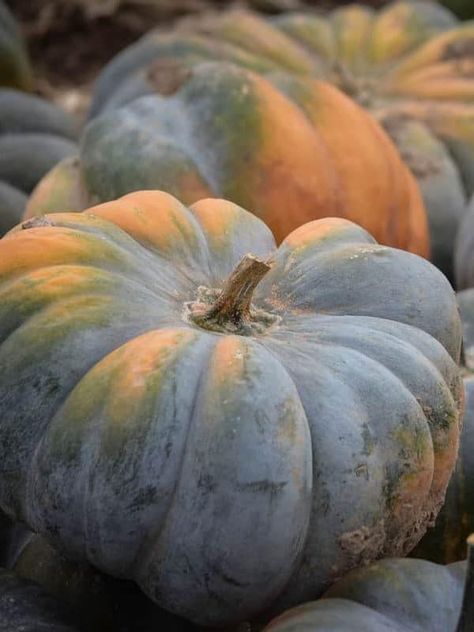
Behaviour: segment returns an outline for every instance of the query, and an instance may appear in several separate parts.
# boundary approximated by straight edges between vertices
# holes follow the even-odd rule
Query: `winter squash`
[[[474,535],[469,540],[469,553],[468,562],[458,562],[445,567],[424,560],[406,559],[386,559],[367,567],[354,570],[338,582],[318,601],[308,603],[287,612],[267,626],[263,632],[424,632],[469,632],[473,629],[474,613]]]
[[[113,576],[132,579],[159,605],[195,623],[216,626],[241,621],[271,606],[277,597],[285,607],[319,593],[346,570],[381,556],[405,553],[415,545],[438,510],[456,458],[463,391],[458,366],[462,333],[454,294],[446,278],[426,260],[404,251],[378,245],[366,231],[345,219],[331,218],[306,224],[289,235],[277,251],[270,231],[259,219],[228,201],[208,199],[187,208],[167,193],[143,190],[77,214],[53,214],[24,222],[0,240],[0,507],[60,547],[70,558],[87,561]]]
[[[468,211],[460,225],[457,236],[455,251],[455,272],[456,286],[458,290],[474,287],[474,195],[469,205]],[[473,322],[470,318],[467,322]]]
[[[427,256],[429,251],[427,222],[419,190],[392,143],[371,117],[339,91],[326,83],[290,76],[273,77],[272,83],[252,71],[228,63],[208,62],[184,69],[165,61],[154,85],[155,94],[135,100],[125,107],[106,113],[89,124],[82,136],[79,161],[62,163],[38,186],[29,203],[26,218],[46,211],[81,210],[97,202],[110,200],[134,190],[161,188],[189,204],[208,196],[224,197],[251,209],[267,223],[279,242],[300,224],[329,215],[342,216],[358,223],[371,232],[378,241]]]
[[[75,124],[70,117],[56,106],[36,96],[9,89],[0,89],[0,236],[20,221],[25,208],[28,195],[40,179],[60,160],[76,151],[75,138],[77,133]]]
[[[452,277],[452,253],[457,226],[465,211],[466,197],[474,193],[474,132],[474,83],[472,76],[474,41],[474,23],[460,24],[452,13],[434,2],[397,0],[378,11],[356,4],[336,9],[325,16],[290,12],[269,20],[249,12],[231,11],[173,33],[152,33],[122,53],[105,68],[97,84],[91,112],[92,116],[128,102],[139,95],[150,93],[162,74],[161,66],[170,67],[170,60],[181,62],[181,73],[203,59],[226,59],[272,78],[283,73],[301,77],[313,77],[331,82],[375,115],[398,146],[402,156],[417,177],[428,212],[433,261]]]
[[[0,0],[0,86],[15,88],[23,90],[31,90],[33,82],[30,64],[25,46],[17,24],[14,17],[4,2]]]
[[[100,573],[89,565],[66,559],[61,553],[53,548],[44,538],[24,529],[22,534],[18,528],[8,566],[19,577],[34,581],[63,603],[68,604],[77,615],[81,628],[89,632],[150,632],[161,629],[171,632],[191,632],[194,628],[188,623],[160,609],[140,591],[132,581],[118,580]]]
[[[446,493],[446,500],[436,520],[434,527],[429,529],[412,553],[415,557],[419,557],[439,563],[449,563],[463,559],[465,552],[465,538],[474,531],[474,369],[474,289],[469,289],[457,294],[463,324],[464,340],[463,358],[464,384],[466,395],[465,411],[458,460]]]
[[[0,568],[0,628],[6,632],[15,631],[32,632],[80,632],[80,628],[76,624],[73,616],[64,605],[57,601],[48,593],[35,583],[20,578],[5,569]]]

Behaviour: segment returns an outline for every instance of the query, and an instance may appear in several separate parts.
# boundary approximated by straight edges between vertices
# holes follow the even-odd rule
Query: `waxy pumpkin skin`
[[[73,616],[64,605],[55,599],[37,584],[20,578],[10,571],[0,568],[0,631],[6,632],[86,632],[75,624]]]
[[[151,91],[161,76],[160,65],[169,65],[172,59],[187,69],[206,59],[227,60],[260,73],[271,80],[275,74],[284,73],[299,77],[311,77],[332,83],[373,114],[393,139],[419,183],[427,210],[432,244],[432,260],[451,278],[453,274],[452,259],[456,228],[466,209],[467,200],[474,191],[473,151],[474,83],[472,79],[474,30],[474,22],[460,23],[448,10],[434,2],[397,0],[377,11],[355,3],[324,14],[288,12],[271,19],[243,11],[222,12],[199,23],[195,20],[170,33],[151,33],[119,55],[106,66],[95,87],[91,113],[92,117]],[[344,134],[350,141],[353,128],[349,124]],[[344,115],[339,115],[339,124],[344,125]]]
[[[415,182],[392,143],[372,118],[338,90],[326,83],[282,74],[274,75],[271,82],[250,70],[227,63],[209,62],[182,67],[163,62],[157,72],[158,80],[150,78],[149,95],[132,101],[122,108],[114,108],[89,124],[81,138],[80,159],[74,166],[63,164],[49,174],[32,195],[25,218],[50,211],[81,210],[95,203],[112,199],[137,189],[161,188],[189,204],[205,197],[224,197],[251,210],[271,228],[278,242],[301,224],[326,216],[342,216],[363,226],[380,242],[428,256],[429,244],[426,216],[420,193]]]
[[[468,211],[460,225],[457,236],[455,254],[455,271],[456,287],[459,291],[474,287],[474,196],[471,200]],[[468,318],[467,322],[471,323],[473,318]]]
[[[260,220],[230,202],[208,199],[187,208],[167,193],[143,190],[77,214],[54,214],[24,222],[0,240],[0,507],[61,547],[69,557],[88,561],[109,574],[132,579],[159,605],[198,624],[218,626],[246,620],[273,606],[286,607],[320,593],[346,570],[384,555],[402,554],[414,546],[439,509],[457,454],[463,391],[458,366],[462,334],[455,296],[446,278],[426,260],[407,252],[378,245],[366,231],[345,219],[331,218],[306,224],[289,235],[277,251],[270,231]],[[229,276],[247,252],[274,263],[257,286],[245,319],[235,311],[223,325],[212,305]],[[243,261],[267,269],[269,265],[245,257]]]
[[[458,562],[445,567],[424,560],[406,559],[384,559],[368,567],[354,570],[329,589],[322,599],[302,605],[287,612],[264,628],[264,632],[467,632],[472,631],[472,622],[460,621],[461,609],[466,610],[465,583],[467,587],[467,596],[473,599],[473,587],[468,583],[466,562]]]
[[[58,107],[39,97],[11,89],[0,89],[0,236],[9,230],[21,220],[29,194],[44,175],[57,163],[67,156],[76,152],[75,140],[77,131],[74,121]]]
[[[14,17],[4,2],[0,0],[0,86],[8,87],[23,90],[32,90],[33,86],[32,70],[31,70],[27,52],[17,23]]]

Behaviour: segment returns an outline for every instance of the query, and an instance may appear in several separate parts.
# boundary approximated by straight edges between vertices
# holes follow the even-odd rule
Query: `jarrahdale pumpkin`
[[[474,535],[468,539],[468,560],[446,566],[438,565],[425,560],[405,559],[384,559],[370,566],[354,570],[332,586],[322,599],[302,605],[287,612],[267,626],[265,632],[472,632],[474,626]]]
[[[330,215],[341,216],[356,222],[371,232],[378,241],[428,256],[429,244],[426,215],[418,187],[389,138],[372,118],[347,97],[329,84],[295,76],[275,76],[271,82],[252,71],[230,63],[208,62],[185,68],[165,60],[154,84],[155,94],[134,100],[123,108],[113,110],[90,122],[81,138],[79,159],[62,162],[38,185],[28,204],[26,217],[57,211],[80,210],[138,189],[163,189],[189,204],[208,196],[224,197],[251,210],[268,224],[279,242],[294,229],[309,221]]]
[[[474,83],[473,78],[474,22],[460,23],[450,11],[434,2],[397,0],[378,10],[356,4],[338,8],[326,14],[290,12],[268,19],[251,12],[237,11],[221,12],[197,24],[195,20],[172,32],[153,32],[118,55],[103,71],[96,86],[91,112],[92,117],[128,102],[140,95],[153,93],[160,84],[173,85],[165,78],[174,64],[174,82],[203,60],[226,60],[264,75],[271,81],[282,82],[281,74],[301,79],[310,77],[332,83],[373,114],[385,128],[397,145],[403,158],[418,180],[428,213],[433,261],[452,278],[452,253],[457,226],[465,212],[466,200],[474,191]],[[356,163],[363,153],[363,144],[353,134],[358,125],[343,112],[334,111],[332,116],[337,117],[341,151]],[[190,146],[189,132],[194,126],[181,124],[178,135],[167,116],[163,124],[162,146],[170,142],[175,150]],[[359,181],[375,183],[378,177],[374,172],[367,172],[360,162]],[[193,161],[201,159],[202,150],[187,151],[185,155]],[[134,138],[150,139],[149,130],[141,126]],[[176,120],[182,116],[181,99],[176,99]],[[255,138],[254,132],[241,133],[243,141]],[[115,129],[126,124],[118,115],[115,119]],[[149,139],[145,151],[152,151]],[[135,119],[140,118],[140,113],[135,109]],[[287,144],[291,149],[295,144],[290,140]]]
[[[75,623],[74,616],[65,605],[57,600],[37,584],[20,578],[10,571],[0,568],[0,630],[8,632],[87,632]]]
[[[33,86],[32,72],[26,48],[16,20],[3,0],[0,0],[0,86],[9,87],[24,90],[31,90]]]
[[[463,327],[463,376],[466,398],[463,425],[458,459],[446,493],[446,500],[436,519],[434,527],[429,529],[412,553],[416,557],[424,558],[439,563],[449,563],[463,559],[465,552],[465,541],[467,536],[474,531],[474,288],[457,293]]]
[[[38,182],[57,162],[77,151],[75,140],[77,135],[77,127],[74,121],[60,108],[37,96],[10,89],[0,89],[0,236],[19,222],[24,212],[28,196]]]
[[[101,573],[88,564],[67,559],[42,537],[16,525],[17,530],[12,540],[10,555],[6,567],[21,578],[36,582],[49,593],[68,606],[84,632],[155,632],[160,629],[169,632],[191,632],[196,629],[189,623],[159,608],[131,581],[119,580]]]
[[[220,626],[246,620],[278,605],[281,609],[320,594],[343,572],[382,556],[405,554],[415,545],[440,508],[457,454],[464,391],[458,365],[462,333],[455,295],[444,275],[426,260],[408,252],[379,245],[364,229],[342,218],[328,218],[306,224],[290,234],[277,250],[270,230],[258,218],[226,200],[205,199],[187,208],[167,193],[143,190],[79,213],[52,214],[23,222],[0,240],[0,506],[8,515],[44,535],[69,558],[87,561],[113,577],[133,579],[160,606],[199,625]]]

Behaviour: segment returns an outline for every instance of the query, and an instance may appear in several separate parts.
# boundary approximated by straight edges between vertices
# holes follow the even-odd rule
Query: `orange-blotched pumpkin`
[[[454,293],[443,274],[422,257],[378,244],[364,229],[342,218],[329,218],[309,223],[292,232],[277,250],[271,232],[256,216],[225,200],[206,199],[187,208],[167,193],[143,190],[77,214],[54,214],[24,222],[0,240],[0,508],[46,536],[70,557],[85,560],[113,576],[133,579],[157,604],[196,623],[216,626],[243,621],[269,609],[299,603],[320,593],[346,570],[385,555],[404,554],[415,545],[441,506],[457,453],[463,390],[458,365],[462,331]]]
[[[418,187],[389,138],[372,118],[333,86],[311,79],[285,75],[274,76],[271,82],[251,70],[234,64],[212,61],[182,67],[165,59],[155,70],[154,93],[106,113],[89,124],[82,137],[79,160],[66,161],[53,170],[37,188],[29,202],[27,217],[47,212],[84,209],[95,203],[110,200],[137,189],[163,189],[189,204],[208,196],[224,197],[249,209],[267,223],[279,242],[300,224],[329,215],[341,216],[356,222],[371,232],[378,241],[428,256],[429,244],[426,215]]]
[[[272,81],[283,74],[301,78],[313,77],[332,83],[370,111],[385,127],[418,180],[428,213],[433,260],[446,274],[452,275],[452,252],[457,226],[465,211],[466,197],[474,192],[474,22],[459,23],[453,14],[435,2],[396,0],[378,11],[366,6],[355,4],[339,8],[326,14],[289,12],[268,20],[256,14],[240,11],[224,12],[171,33],[152,33],[120,54],[105,68],[96,86],[91,113],[92,117],[129,102],[140,95],[152,93],[172,61],[181,63],[181,74],[203,60],[227,60],[260,73]],[[362,136],[351,136],[358,124],[343,111],[334,111],[346,160],[353,158],[351,169],[364,153]],[[162,143],[170,142],[173,148],[191,147],[192,125],[176,122],[177,133],[167,116],[163,121]],[[365,169],[361,162],[356,177],[363,187],[378,180],[376,173]],[[199,166],[204,161],[199,151],[185,150],[188,159]],[[151,143],[149,126],[140,132],[149,152]],[[124,117],[116,115],[114,130],[125,125]],[[378,214],[371,202],[367,200],[367,213]],[[254,131],[240,132],[244,139],[252,140]],[[96,152],[106,144],[97,139]],[[182,110],[177,106],[176,118]],[[293,149],[293,140],[286,144]],[[174,79],[180,74],[175,68]],[[141,114],[135,109],[135,119]]]

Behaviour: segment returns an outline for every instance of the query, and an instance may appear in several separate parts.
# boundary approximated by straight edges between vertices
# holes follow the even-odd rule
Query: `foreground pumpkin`
[[[32,79],[32,73],[26,49],[19,29],[14,17],[4,2],[0,0],[0,86],[3,86],[25,90],[31,90],[33,82]]]
[[[39,181],[57,162],[76,151],[75,139],[77,134],[76,127],[72,119],[58,107],[36,96],[9,89],[0,89],[0,236],[19,222],[24,212],[28,195]]]
[[[435,526],[428,531],[414,551],[413,555],[440,563],[450,563],[464,558],[465,550],[465,541],[467,536],[474,531],[474,288],[457,293],[463,325],[464,337],[463,367],[466,402],[459,454],[455,469],[447,490],[445,502],[436,520]]]
[[[473,79],[474,23],[460,24],[449,11],[433,2],[400,0],[391,3],[379,11],[356,4],[334,10],[325,16],[290,12],[269,21],[255,14],[238,11],[223,13],[171,34],[152,33],[122,53],[106,67],[97,83],[91,112],[93,116],[153,91],[164,65],[169,68],[171,58],[187,69],[203,59],[228,60],[266,75],[270,80],[282,73],[303,77],[312,76],[332,83],[374,114],[385,127],[418,180],[428,212],[433,260],[447,274],[452,275],[452,254],[457,225],[465,212],[466,198],[474,192],[474,83]],[[349,144],[343,152],[360,159],[361,146],[353,135],[356,126],[344,113],[334,112],[341,137]],[[362,168],[358,180],[374,182],[376,175]],[[124,123],[116,118],[116,128]],[[188,138],[184,131],[178,139]]]
[[[321,600],[303,605],[286,613],[266,627],[265,632],[472,632],[474,625],[474,535],[468,541],[468,560],[446,566],[440,566],[424,560],[402,559],[386,559],[366,568],[354,570],[332,587]]]
[[[35,191],[28,205],[27,217],[48,212],[83,209],[99,201],[106,201],[137,189],[161,188],[190,204],[207,196],[222,196],[249,208],[267,223],[279,242],[300,224],[329,215],[342,216],[361,224],[381,242],[427,256],[429,251],[426,216],[418,188],[391,142],[378,125],[360,108],[332,86],[321,82],[282,76],[271,83],[253,72],[230,64],[211,62],[183,69],[165,61],[154,84],[155,95],[136,100],[127,107],[108,113],[89,124],[81,141],[80,160],[64,162],[51,172]]]
[[[187,209],[169,194],[145,190],[79,214],[55,214],[25,222],[0,240],[0,505],[9,514],[47,536],[72,558],[87,560],[110,575],[133,579],[160,605],[199,624],[220,625],[245,620],[278,603],[281,608],[316,595],[348,569],[381,556],[406,553],[416,543],[439,509],[456,458],[463,391],[458,366],[462,333],[454,293],[444,276],[424,258],[377,244],[364,229],[337,217],[306,224],[288,236],[277,251],[270,231],[260,220],[228,201],[204,200]]]

